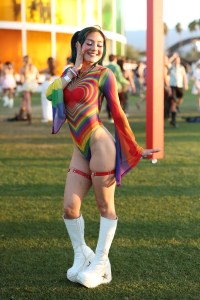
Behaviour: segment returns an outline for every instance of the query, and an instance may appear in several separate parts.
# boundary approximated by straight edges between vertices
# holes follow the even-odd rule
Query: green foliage
[[[190,32],[196,31],[197,30],[198,22],[199,21],[194,20],[188,24],[188,28]]]
[[[164,21],[163,25],[163,29],[164,35],[167,35],[168,33],[168,27],[166,23]]]
[[[165,158],[154,165],[149,160],[142,160],[138,166],[124,177],[122,186],[116,190],[116,207],[119,219],[118,229],[110,253],[112,267],[113,279],[111,284],[88,290],[77,284],[70,283],[66,278],[65,273],[72,263],[72,249],[62,219],[62,201],[66,172],[72,151],[72,142],[67,129],[63,127],[58,135],[51,135],[51,124],[41,124],[41,112],[39,95],[33,96],[33,122],[31,126],[24,122],[7,122],[6,118],[17,112],[20,99],[16,99],[15,108],[11,110],[1,107],[0,114],[1,137],[0,142],[1,247],[1,299],[66,300],[118,299],[123,300],[199,299],[200,291],[199,279],[200,261],[200,175],[200,154],[199,150],[200,140],[200,124],[187,123],[182,117],[198,115],[196,108],[196,97],[188,92],[181,107],[181,112],[178,116],[178,128],[172,128],[166,121],[165,126]],[[99,218],[92,190],[86,197],[82,210],[86,224],[86,241],[94,249],[97,241]],[[139,112],[134,105],[138,97],[130,97],[131,106],[130,123],[140,144],[145,146],[145,106]],[[108,123],[104,111],[101,115],[106,127],[113,132],[113,125]]]
[[[177,23],[175,27],[175,28],[177,32],[177,33],[181,33],[182,32],[182,28],[181,23]]]

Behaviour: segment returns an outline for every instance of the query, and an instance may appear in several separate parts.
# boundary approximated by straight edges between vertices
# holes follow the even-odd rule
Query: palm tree
[[[180,36],[179,43],[179,48],[180,48],[182,43],[181,42],[181,36],[182,28],[181,23],[177,23],[175,27],[176,31]]]
[[[181,23],[177,23],[175,27],[175,28],[177,32],[177,33],[181,33],[182,32],[182,28]]]
[[[164,22],[163,25],[163,29],[164,35],[166,38],[166,50],[168,47],[168,30],[169,32],[167,24]]]
[[[196,21],[199,28],[200,30],[200,19],[197,20],[199,21]]]
[[[166,23],[164,21],[163,25],[163,29],[165,37],[168,33],[168,27]]]
[[[195,20],[194,20],[188,24],[188,28],[190,32],[196,31],[198,24],[199,26],[200,19],[198,22]]]

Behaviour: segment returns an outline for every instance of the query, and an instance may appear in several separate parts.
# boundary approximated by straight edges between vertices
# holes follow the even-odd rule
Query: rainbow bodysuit
[[[100,118],[100,114],[103,98],[105,97],[109,106],[112,116],[114,120],[115,130],[116,158],[116,179],[117,185],[120,185],[122,176],[124,175],[138,163],[142,155],[143,149],[136,143],[134,135],[130,127],[127,119],[122,109],[118,98],[118,94],[115,76],[107,67],[97,66],[87,74],[81,78],[76,78],[75,82],[72,82],[62,91],[62,83],[60,78],[56,79],[48,88],[46,94],[47,98],[52,101],[53,113],[53,124],[52,133],[57,133],[67,119],[72,138],[75,144],[88,161],[91,159],[90,140],[92,134],[98,127],[103,126]],[[65,76],[68,70],[66,69],[62,76]]]

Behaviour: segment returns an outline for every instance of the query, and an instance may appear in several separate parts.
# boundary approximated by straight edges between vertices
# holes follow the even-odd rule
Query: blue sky
[[[163,1],[163,20],[167,25],[169,29],[174,28],[177,23],[180,22],[183,29],[187,29],[188,24],[195,19],[200,19],[200,0],[156,0],[159,1]],[[136,30],[146,30],[146,16],[147,0],[122,0],[123,9],[124,13],[124,23],[126,31],[131,30],[135,31]]]

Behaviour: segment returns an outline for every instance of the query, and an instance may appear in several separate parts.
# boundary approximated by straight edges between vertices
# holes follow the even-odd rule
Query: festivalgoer
[[[46,95],[46,91],[49,85],[56,77],[56,70],[55,61],[53,57],[49,57],[47,60],[47,68],[42,70],[40,70],[40,74],[44,74],[45,78],[44,82],[42,83],[41,90],[41,96],[42,114],[42,122],[45,123],[53,120],[52,112],[52,108],[51,103],[47,100]]]
[[[22,100],[19,112],[20,113],[16,114],[13,118],[9,118],[6,120],[11,121],[27,121],[30,125],[32,121],[31,114],[31,97],[33,92],[36,92],[38,85],[38,83],[39,73],[37,69],[32,63],[31,58],[27,55],[23,57],[23,65],[21,69],[20,70],[20,82],[22,85],[21,89],[22,93]]]
[[[37,80],[38,82],[39,74],[38,70],[32,63],[32,62],[31,58],[27,55],[23,57],[23,65],[20,71],[21,80],[22,86],[22,94],[23,92],[22,101],[22,111],[26,110],[27,118],[30,125],[31,123],[31,97],[33,92],[36,92],[38,85]]]
[[[138,145],[120,104],[116,79],[112,71],[102,65],[106,52],[106,40],[102,31],[96,27],[86,27],[72,36],[71,45],[73,67],[67,68],[60,78],[56,79],[47,89],[47,98],[52,101],[53,111],[53,125],[52,132],[56,134],[67,119],[74,146],[74,150],[67,175],[64,196],[64,220],[74,251],[74,264],[67,272],[67,278],[71,281],[80,283],[89,288],[93,288],[101,284],[108,283],[112,280],[111,267],[108,255],[115,233],[118,219],[116,214],[114,201],[115,187],[121,185],[121,178],[137,164],[142,157],[147,157],[160,149],[144,149]],[[84,220],[80,211],[83,200],[92,185],[100,217],[100,228],[98,241],[95,252],[86,244],[84,236]],[[104,126],[100,118],[100,110],[104,96],[108,104],[115,123],[115,139]]]
[[[200,59],[197,63],[196,68],[195,68],[193,76],[194,84],[192,91],[193,94],[197,94],[197,110],[200,111]]]
[[[125,88],[128,89],[129,85],[129,81],[125,79],[125,78],[120,67],[117,63],[117,56],[112,54],[110,54],[109,57],[109,64],[106,66],[114,73],[116,80],[117,84],[118,94],[119,100],[122,107],[123,108],[125,100],[125,97],[123,89]],[[109,120],[112,124],[114,122],[112,117],[111,114],[108,104],[107,105],[106,107],[107,111]]]
[[[146,93],[145,89],[146,79],[146,64],[144,62],[140,61],[138,64],[137,68],[135,70],[135,74],[134,78],[135,78],[136,91],[139,96],[139,98],[137,102],[136,101],[136,106],[138,110],[141,108],[141,104],[146,100]]]
[[[6,61],[8,62],[5,62],[3,67],[1,80],[3,99],[3,106],[6,107],[12,108],[14,104],[14,95],[16,87],[16,81],[14,75],[14,71],[12,63],[10,61]]]
[[[124,102],[122,106],[123,109],[127,117],[129,116],[129,89],[130,87],[133,94],[137,91],[136,90],[133,78],[134,78],[134,74],[132,70],[128,69],[125,68],[124,59],[119,59],[118,58],[117,63],[120,67],[124,77],[125,77],[125,79],[129,81],[129,85],[125,85],[125,88],[122,88],[122,93],[124,93],[123,99],[124,97]]]
[[[179,108],[180,105],[183,101],[184,90],[182,89],[188,90],[188,82],[187,75],[185,69],[183,65],[181,65],[180,57],[177,54],[175,57],[174,55],[174,60],[170,69],[170,86],[172,91],[172,95],[173,99],[171,107],[171,122],[170,122],[173,127],[176,127],[176,112],[181,110]]]

